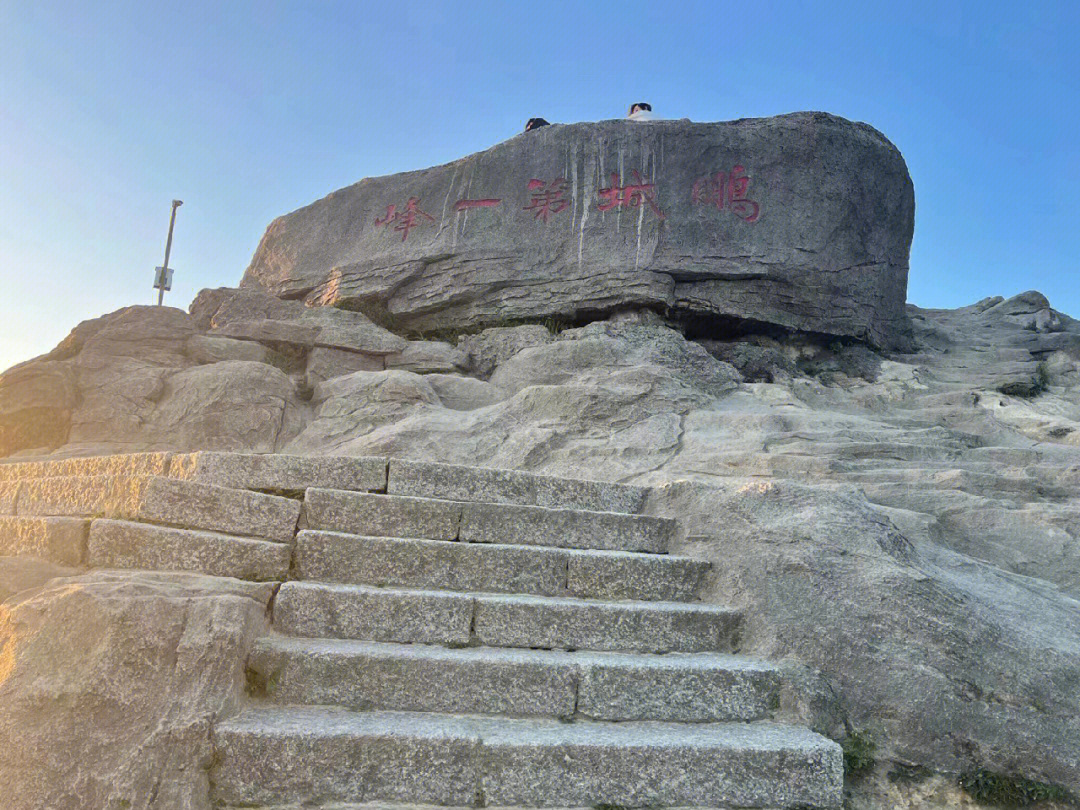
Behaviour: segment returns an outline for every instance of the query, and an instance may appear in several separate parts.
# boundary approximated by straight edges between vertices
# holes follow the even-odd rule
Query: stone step
[[[84,519],[61,517],[45,517],[41,518],[2,516],[0,520],[0,556],[30,556],[69,566],[79,566],[85,563],[88,527],[89,521]]]
[[[167,475],[172,454],[163,452],[76,457],[46,461],[30,462],[0,463],[0,481],[48,477],[102,475]]]
[[[100,476],[63,476],[26,479],[20,482],[16,510],[21,516],[59,516],[102,517],[223,532],[229,534],[285,542],[292,541],[302,504],[292,499],[157,476]]]
[[[654,652],[724,652],[736,649],[741,618],[740,612],[725,607],[668,602],[607,602],[565,598],[411,590],[290,581],[281,586],[274,605],[274,623],[280,631],[289,635],[464,646],[477,643],[490,646],[552,649]]]
[[[313,488],[305,494],[306,527],[359,535],[382,536],[511,544],[664,553],[675,532],[675,520],[648,516],[504,504],[470,503],[433,499],[351,492]]]
[[[578,722],[390,712],[361,713],[313,707],[267,707],[259,705],[217,725],[213,735],[215,754],[210,776],[213,802],[238,804],[400,801],[443,805],[577,807],[604,805],[643,806],[840,807],[843,778],[841,747],[805,729],[770,723],[731,723],[703,724]]]
[[[387,492],[396,495],[435,498],[455,501],[499,503],[607,512],[638,513],[642,508],[647,492],[646,488],[607,482],[569,479],[510,470],[390,459]]]
[[[289,570],[291,550],[288,544],[237,537],[213,532],[168,527],[98,518],[91,523],[88,548],[88,564],[93,567],[197,572],[215,576],[226,576],[255,581],[285,580]]]
[[[21,484],[18,479],[13,479],[9,480],[0,480],[0,515],[14,515],[16,511],[17,497]]]
[[[249,678],[256,693],[276,703],[337,705],[356,710],[390,710],[620,720],[653,720],[695,722],[762,719],[770,715],[779,704],[779,672],[771,665],[735,656],[709,653],[655,655],[583,652],[574,653],[482,647],[456,649],[434,646],[272,636],[258,640],[249,660]]]
[[[379,457],[310,457],[282,454],[248,454],[212,452],[173,455],[169,468],[169,476],[233,488],[269,491],[300,491],[315,487],[342,490],[367,491],[385,491],[387,484],[387,459]]]
[[[695,598],[710,563],[677,556],[613,551],[601,551],[363,536],[306,529],[297,535],[294,579],[440,590],[478,591],[623,600],[691,601]]]

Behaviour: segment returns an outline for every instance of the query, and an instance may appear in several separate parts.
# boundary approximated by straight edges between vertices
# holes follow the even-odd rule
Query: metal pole
[[[181,200],[173,200],[166,246],[163,270],[163,278],[167,277],[169,257],[170,255],[173,232],[177,208],[183,204]],[[159,286],[158,306],[163,305],[164,287],[164,282],[160,288]]]

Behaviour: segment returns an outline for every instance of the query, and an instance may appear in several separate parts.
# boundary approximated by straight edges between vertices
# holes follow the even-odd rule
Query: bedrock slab
[[[806,112],[717,123],[607,121],[543,127],[444,166],[360,181],[271,223],[244,277],[241,287],[265,289],[279,296],[358,310],[382,325],[419,332],[498,326],[518,319],[574,318],[644,306],[703,321],[735,318],[864,339],[883,346],[905,345],[910,335],[904,304],[914,208],[913,187],[900,151],[874,128],[822,113]]]

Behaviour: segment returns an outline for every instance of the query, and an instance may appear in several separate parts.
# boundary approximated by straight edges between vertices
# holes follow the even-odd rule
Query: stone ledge
[[[345,712],[333,709],[256,707],[218,725],[213,736],[218,760],[211,772],[215,800],[224,803],[363,801],[395,801],[475,805],[478,793],[489,806],[521,805],[582,808],[601,801],[628,806],[840,807],[844,774],[840,746],[805,729],[768,723],[701,724],[560,722],[392,712]]]
[[[161,452],[159,453],[140,453],[77,457],[50,461],[28,462],[0,464],[0,481],[22,479],[49,477],[101,475],[165,475],[168,470],[172,453]]]
[[[484,503],[465,503],[462,508],[460,539],[469,542],[551,545],[556,547],[637,552],[665,553],[674,534],[676,524],[674,520],[649,516],[604,512]]]
[[[737,610],[720,606],[665,602],[607,602],[558,597],[480,594],[290,581],[283,585],[275,603],[274,624],[281,632],[295,636],[452,645],[480,644],[503,647],[662,653],[670,652],[727,652],[736,649],[742,614]]]
[[[190,454],[180,454],[172,457],[168,474],[175,478],[241,489],[291,491],[319,488],[353,491],[385,491],[387,480],[387,459],[378,457],[311,457],[281,454],[247,454],[204,451]]]
[[[300,503],[291,499],[155,476],[64,476],[32,479],[22,481],[16,511],[21,516],[57,516],[102,517],[216,531],[289,543],[293,536],[300,511]]]
[[[606,482],[568,479],[504,469],[472,467],[439,463],[390,459],[387,489],[388,494],[436,498],[459,501],[500,503],[597,511],[635,513],[640,511],[647,492],[645,488]]]
[[[695,599],[709,563],[678,556],[611,551],[587,551],[523,545],[447,542],[436,540],[377,537],[316,530],[303,530],[297,535],[295,573],[297,579],[353,584],[462,591],[510,593],[625,600],[662,601],[690,601]]]
[[[0,556],[31,556],[68,566],[80,566],[84,564],[86,556],[88,520],[60,517],[0,517]]]
[[[308,528],[345,532],[360,535],[426,538],[436,540],[456,540],[459,533],[462,505],[454,502],[427,499],[378,495],[314,488],[307,490],[305,498],[305,515]]]
[[[104,519],[91,522],[88,547],[88,562],[92,567],[183,571],[255,581],[276,581],[285,579],[289,571],[291,551],[287,544],[236,537],[213,532],[183,529]]]
[[[750,721],[769,717],[779,703],[780,672],[770,664],[723,654],[681,654],[655,655],[583,652],[576,653],[484,647],[453,649],[435,646],[273,636],[258,640],[248,665],[265,687],[265,698],[277,704],[335,705],[356,710],[387,710],[559,717],[583,716],[601,720],[645,720],[689,722]]]

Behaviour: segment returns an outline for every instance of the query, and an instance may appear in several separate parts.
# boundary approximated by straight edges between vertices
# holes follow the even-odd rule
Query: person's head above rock
[[[527,122],[524,131],[528,132],[529,131],[541,127],[549,125],[549,122],[543,118],[539,117],[532,117]]]
[[[644,120],[651,120],[653,116],[651,104],[644,102],[636,102],[631,105],[626,118],[637,121]]]

